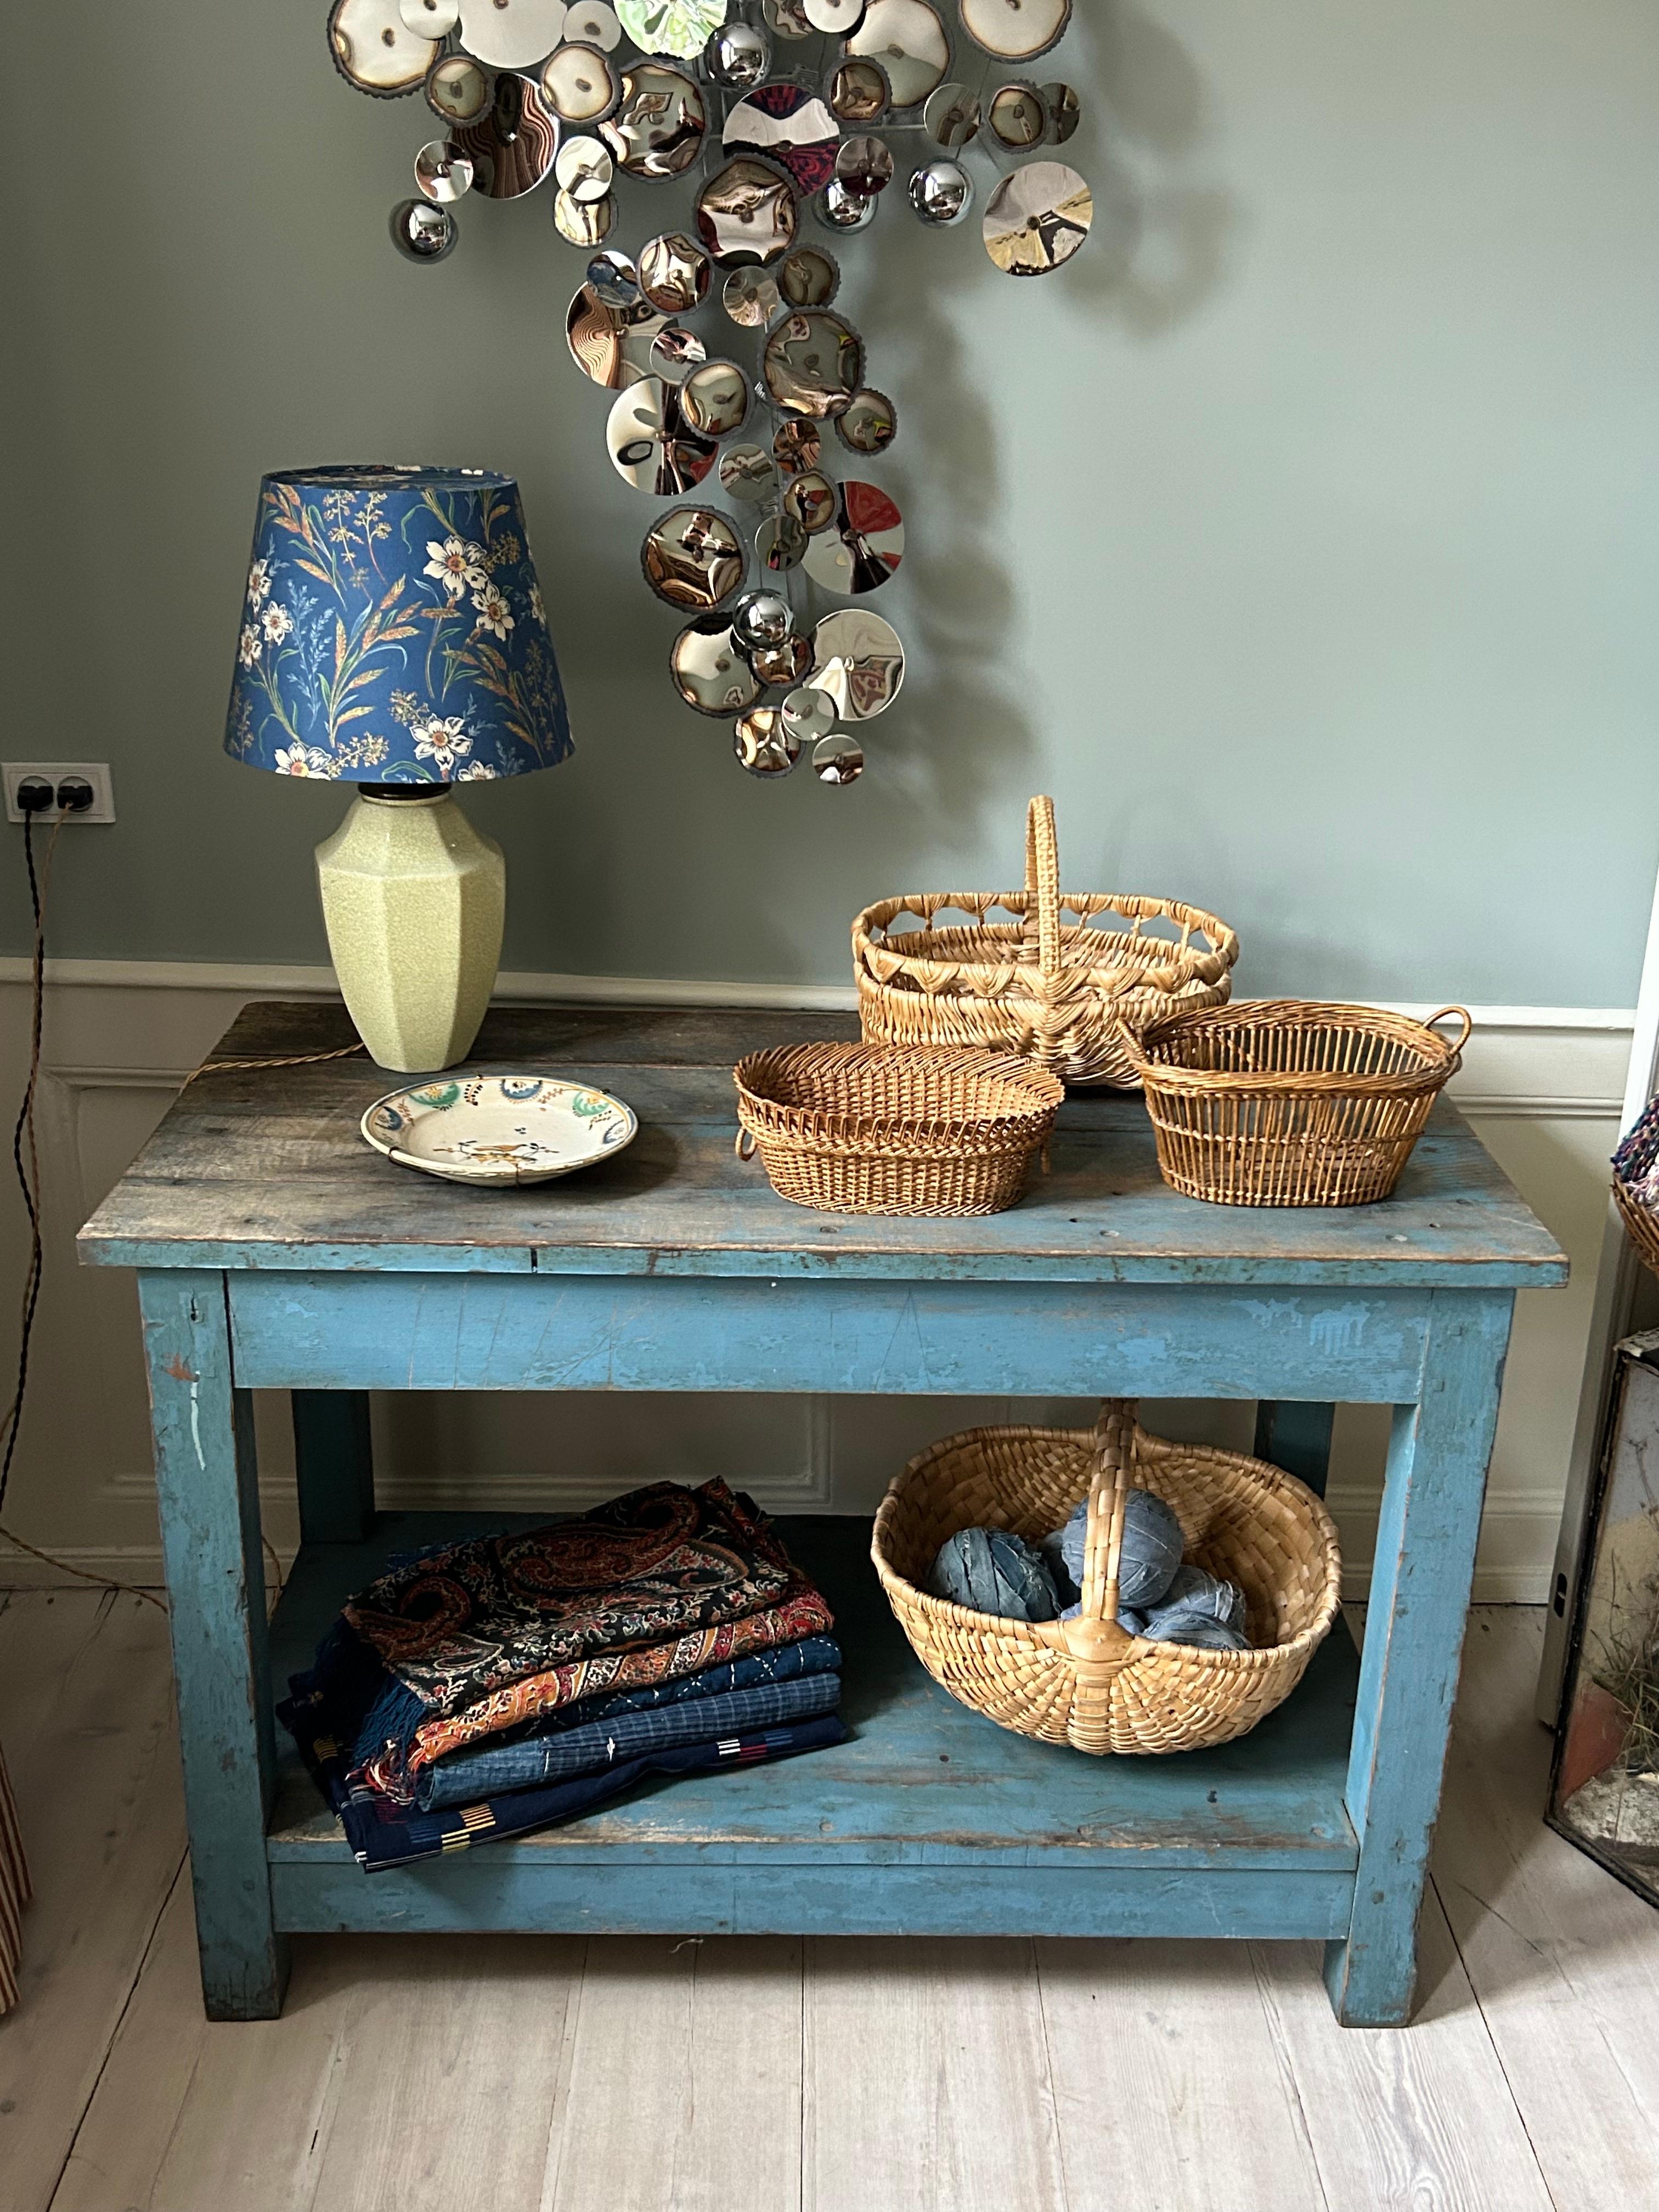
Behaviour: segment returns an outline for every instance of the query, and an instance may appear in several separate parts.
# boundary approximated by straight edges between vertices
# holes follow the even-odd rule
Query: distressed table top
[[[402,1082],[362,1058],[202,1075],[181,1094],[144,1150],[80,1234],[81,1256],[93,1263],[149,1267],[779,1276],[851,1279],[1540,1287],[1565,1280],[1566,1259],[1453,1107],[1441,1099],[1391,1200],[1360,1209],[1262,1209],[1217,1207],[1180,1197],[1158,1178],[1152,1129],[1139,1097],[1074,1092],[1060,1112],[1048,1177],[1036,1173],[1018,1207],[982,1219],[929,1220],[825,1215],[792,1206],[773,1194],[758,1162],[738,1162],[732,1064],[747,1051],[815,1036],[856,1036],[854,1018],[805,1012],[501,1008],[488,1016],[469,1069],[554,1074],[616,1092],[639,1114],[641,1133],[617,1158],[553,1182],[501,1190],[453,1184],[392,1164],[367,1146],[357,1127],[365,1108]],[[272,1002],[246,1007],[210,1058],[274,1060],[350,1045],[355,1033],[339,1005]]]

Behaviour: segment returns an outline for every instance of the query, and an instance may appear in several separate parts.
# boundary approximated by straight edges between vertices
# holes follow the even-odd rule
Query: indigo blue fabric
[[[1119,1603],[1140,1609],[1158,1603],[1181,1565],[1183,1540],[1179,1522],[1171,1507],[1152,1492],[1132,1486],[1127,1493],[1119,1568]],[[1062,1553],[1066,1568],[1080,1591],[1086,1538],[1087,1498],[1075,1509],[1062,1532]]]
[[[1243,1632],[1246,1625],[1246,1603],[1243,1589],[1234,1582],[1214,1577],[1194,1565],[1182,1565],[1155,1607],[1158,1613],[1176,1608],[1189,1612],[1211,1614],[1233,1630]]]
[[[1140,1633],[1146,1640],[1169,1643],[1218,1650],[1243,1651],[1250,1649],[1247,1636],[1209,1613],[1171,1605],[1152,1613]]]
[[[226,750],[245,763],[289,775],[359,782],[448,783],[520,775],[562,763],[573,750],[567,710],[515,481],[490,471],[366,466],[313,469],[266,476],[261,487],[226,732]]]
[[[576,1729],[625,1714],[649,1711],[767,1684],[788,1682],[803,1676],[839,1673],[842,1666],[841,1645],[830,1636],[811,1636],[709,1667],[696,1674],[580,1700],[556,1708],[516,1729],[500,1741],[515,1741]]]
[[[838,1706],[842,1686],[839,1673],[824,1673],[638,1711],[504,1746],[457,1751],[417,1772],[414,1799],[422,1810],[434,1809],[603,1770],[646,1753],[816,1717]]]
[[[600,1772],[431,1813],[404,1809],[365,1785],[349,1784],[344,1758],[332,1739],[315,1733],[313,1717],[301,1700],[291,1699],[278,1706],[277,1716],[294,1735],[306,1764],[339,1819],[359,1864],[371,1873],[563,1824],[623,1794],[641,1778],[656,1771],[674,1774],[771,1761],[848,1741],[851,1733],[834,1714],[793,1724],[651,1753]]]
[[[1043,1621],[1054,1619],[1058,1609],[1055,1589],[1042,1554],[1018,1536],[1005,1530],[973,1527],[956,1532],[942,1544],[930,1571],[927,1586],[933,1595],[971,1610],[1017,1620]]]

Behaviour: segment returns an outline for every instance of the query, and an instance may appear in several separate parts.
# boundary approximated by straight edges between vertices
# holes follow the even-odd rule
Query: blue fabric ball
[[[1159,1610],[1177,1608],[1211,1614],[1232,1629],[1243,1632],[1246,1626],[1246,1602],[1242,1588],[1230,1580],[1218,1579],[1195,1565],[1182,1564],[1159,1601]]]
[[[1119,1571],[1119,1603],[1139,1609],[1158,1603],[1182,1563],[1183,1538],[1177,1516],[1164,1500],[1146,1489],[1131,1488],[1127,1494]],[[1080,1589],[1082,1583],[1088,1509],[1085,1498],[1075,1510],[1060,1534],[1062,1555],[1066,1570]]]
[[[1139,1636],[1145,1633],[1146,1616],[1133,1608],[1121,1607],[1117,1617],[1119,1624],[1133,1635]],[[1059,1616],[1062,1620],[1081,1617],[1081,1605],[1079,1600],[1068,1605]]]
[[[973,1527],[948,1537],[935,1559],[927,1585],[934,1595],[975,1611],[1010,1619],[1036,1622],[1052,1620],[1058,1608],[1054,1589],[1041,1555],[1021,1538],[1006,1531]]]
[[[1036,1548],[1048,1571],[1060,1605],[1075,1609],[1080,1597],[1080,1588],[1068,1571],[1063,1555],[1064,1529],[1057,1529],[1037,1540]]]
[[[1207,1650],[1243,1651],[1250,1649],[1248,1638],[1242,1632],[1209,1613],[1173,1606],[1154,1612],[1148,1619],[1143,1632],[1147,1640],[1182,1644]]]

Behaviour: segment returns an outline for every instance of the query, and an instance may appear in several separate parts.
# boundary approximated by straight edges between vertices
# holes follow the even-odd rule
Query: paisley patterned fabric
[[[580,1516],[526,1532],[469,1540],[382,1577],[345,1606],[343,1619],[398,1684],[418,1698],[427,1717],[457,1715],[511,1684],[603,1651],[618,1652],[719,1626],[777,1603],[790,1586],[791,1571],[763,1540],[767,1523],[752,1505],[716,1479],[694,1492],[668,1482],[638,1489]]]

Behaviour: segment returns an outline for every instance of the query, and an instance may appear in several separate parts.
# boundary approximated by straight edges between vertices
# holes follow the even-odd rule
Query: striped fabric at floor
[[[18,1997],[17,1973],[21,1959],[21,1918],[22,1907],[30,1896],[30,1886],[15,1805],[3,1759],[0,1752],[0,2014],[15,2006]]]

